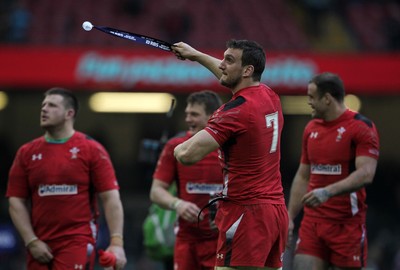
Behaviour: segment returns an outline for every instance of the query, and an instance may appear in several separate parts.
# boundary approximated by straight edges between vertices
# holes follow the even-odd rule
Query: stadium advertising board
[[[56,85],[75,89],[91,91],[153,91],[186,92],[207,88],[217,91],[226,91],[209,71],[196,63],[177,60],[171,53],[152,50],[134,49],[130,50],[78,48],[8,47],[0,47],[0,86],[15,89],[33,89],[50,87]],[[335,72],[342,77],[349,93],[360,94],[400,94],[400,54],[337,54],[281,53],[267,52],[267,65],[262,80],[280,94],[303,94],[308,81],[314,74],[326,71]],[[224,51],[207,51],[217,57],[222,55]]]

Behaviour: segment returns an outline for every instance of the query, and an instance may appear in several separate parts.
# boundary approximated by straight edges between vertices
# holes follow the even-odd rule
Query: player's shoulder
[[[305,129],[308,129],[313,128],[317,126],[323,125],[324,123],[325,122],[321,119],[317,118],[312,118],[311,121],[310,119],[306,125]]]
[[[264,84],[260,83],[260,84],[256,86],[252,86],[241,90],[230,101],[223,105],[222,111],[228,111],[239,107],[250,110],[253,108],[257,108],[261,101],[271,100],[272,103],[279,104],[280,100],[279,95],[268,86]]]
[[[104,148],[100,142],[99,142],[91,136],[82,132],[80,132],[76,131],[73,137],[73,139],[80,142],[80,144],[83,144],[89,147],[94,147],[98,148],[99,147]]]
[[[261,82],[259,86],[261,90],[262,91],[272,98],[273,99],[277,99],[279,100],[280,98],[278,94],[271,88],[267,85],[262,83]]]
[[[367,126],[367,127],[372,128],[374,127],[374,125],[373,121],[369,119],[369,118],[364,115],[360,113],[351,111],[352,115],[352,119],[358,124],[360,124],[360,123]]]
[[[240,95],[238,95],[238,96],[226,103],[222,106],[222,112],[228,111],[236,108],[242,105],[246,102],[246,98],[244,96]]]
[[[44,136],[43,136],[30,140],[32,141],[27,142],[20,146],[19,150],[22,151],[28,151],[32,149],[35,149],[41,145],[45,142]]]
[[[74,139],[79,140],[90,143],[96,142],[96,140],[94,138],[87,134],[79,131],[76,131],[74,135],[73,136]]]

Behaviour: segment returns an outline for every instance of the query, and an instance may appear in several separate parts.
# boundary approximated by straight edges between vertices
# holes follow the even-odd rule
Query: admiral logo
[[[341,175],[342,173],[342,169],[340,164],[335,165],[323,164],[312,164],[311,167],[311,172],[312,174],[329,175]]]
[[[67,195],[73,195],[78,194],[78,189],[77,185],[68,185],[64,184],[62,185],[40,185],[38,191],[39,196],[48,196]]]
[[[223,259],[224,258],[224,254],[217,254],[217,259]]]
[[[186,184],[186,191],[190,194],[202,194],[219,193],[221,192],[223,187],[222,184],[212,184],[198,183],[194,183],[190,182]]]

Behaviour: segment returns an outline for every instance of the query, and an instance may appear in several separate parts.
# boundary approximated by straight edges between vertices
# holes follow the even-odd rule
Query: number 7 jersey
[[[244,204],[265,203],[284,204],[284,199],[280,169],[280,143],[283,124],[283,115],[279,95],[263,84],[242,89],[235,93],[230,101],[219,108],[211,117],[205,130],[220,144],[219,153],[220,162],[223,169],[224,185],[223,195],[234,201]]]

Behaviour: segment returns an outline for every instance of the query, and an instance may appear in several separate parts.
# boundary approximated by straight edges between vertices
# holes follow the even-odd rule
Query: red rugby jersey
[[[210,153],[203,159],[195,164],[188,166],[183,165],[176,160],[174,156],[174,148],[179,144],[189,139],[191,135],[187,132],[179,135],[169,140],[164,147],[157,164],[153,177],[169,184],[176,180],[178,195],[181,199],[195,203],[200,208],[204,207],[208,202],[210,198],[210,193],[220,193],[222,190],[222,172],[219,163],[217,151]],[[217,237],[216,232],[211,230],[209,221],[206,217],[198,226],[197,223],[191,223],[181,219],[178,220],[178,236],[190,238],[200,238]],[[208,209],[205,209],[204,214],[208,214]]]
[[[77,132],[65,143],[52,143],[46,142],[45,138],[41,137],[21,146],[17,153],[9,174],[9,179],[6,197],[32,198],[32,210],[31,217],[35,234],[41,239],[45,241],[73,235],[82,235],[92,237],[93,233],[93,225],[98,212],[94,191],[101,192],[119,188],[110,158],[103,146],[83,133]]]
[[[213,114],[208,123],[206,130],[220,144],[220,158],[224,175],[224,189],[223,194],[230,199],[244,204],[263,203],[285,204],[280,171],[280,144],[283,121],[282,109],[279,96],[266,85],[261,85],[245,88],[235,93],[230,101],[222,106]]]
[[[355,170],[355,158],[358,156],[367,156],[378,159],[379,153],[379,137],[374,123],[360,114],[347,109],[338,119],[327,122],[320,119],[313,119],[307,125],[304,131],[302,149],[301,163],[310,165],[310,177],[308,191],[317,188],[324,187],[332,183],[342,180]],[[351,193],[333,197],[317,208],[304,207],[305,217],[314,220],[328,220],[332,222],[337,222],[360,223],[365,222],[367,206],[365,202],[366,198],[366,192],[364,187],[359,190]]]

